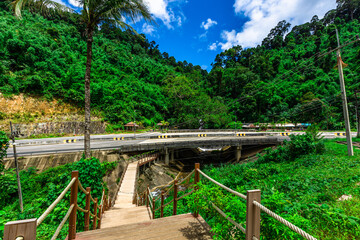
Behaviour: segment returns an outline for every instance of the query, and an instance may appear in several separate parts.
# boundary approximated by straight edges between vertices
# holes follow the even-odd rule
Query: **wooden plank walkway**
[[[130,224],[84,232],[78,233],[77,234],[76,240],[116,240],[114,239],[122,240],[126,239],[137,240],[188,240],[205,240],[212,239],[212,236],[210,232],[210,228],[206,222],[201,217],[195,218],[190,214],[185,214],[163,218],[137,223]]]
[[[111,227],[120,226],[126,224],[141,222],[150,220],[150,214],[145,206],[137,207],[132,203],[133,197],[136,178],[137,162],[132,162],[134,163],[129,164],[126,172],[116,200],[114,205],[109,211],[105,211],[102,220],[101,227],[102,229]]]

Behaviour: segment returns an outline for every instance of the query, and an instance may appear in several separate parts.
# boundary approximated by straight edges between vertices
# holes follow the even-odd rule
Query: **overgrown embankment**
[[[275,150],[268,150],[267,153],[254,162],[232,165],[224,165],[220,167],[205,167],[204,172],[217,181],[241,193],[246,193],[246,190],[260,189],[262,194],[262,204],[291,222],[319,239],[359,239],[360,233],[359,203],[360,199],[360,150],[355,148],[355,157],[347,157],[347,146],[338,144],[333,140],[326,140],[323,145],[320,140],[313,141],[311,134],[302,136],[293,137],[292,142],[288,142]],[[199,191],[183,200],[178,202],[178,214],[194,210],[196,205],[200,207],[200,213],[210,225],[217,239],[243,239],[243,234],[239,231],[235,231],[232,225],[214,210],[208,202],[211,201],[237,222],[245,226],[246,205],[243,200],[221,189],[212,183],[202,178]],[[303,239],[303,238],[267,215],[262,213],[261,233],[262,239]],[[165,208],[165,214],[172,215],[172,204]],[[351,195],[352,199],[344,201],[338,199],[343,195]]]

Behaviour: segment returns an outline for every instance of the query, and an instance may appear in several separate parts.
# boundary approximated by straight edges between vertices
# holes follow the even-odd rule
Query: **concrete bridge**
[[[120,152],[130,152],[139,151],[160,150],[165,156],[165,162],[168,162],[170,158],[173,158],[174,150],[181,148],[196,148],[200,147],[207,148],[219,148],[227,146],[237,147],[236,158],[240,158],[242,147],[247,146],[276,145],[281,143],[289,137],[281,136],[263,136],[263,134],[248,136],[242,136],[232,133],[232,135],[227,136],[213,137],[207,136],[166,138],[164,137],[130,140],[115,139],[93,140],[91,143],[91,150],[116,150]],[[32,145],[28,143],[24,145],[20,143],[17,147],[17,152],[18,156],[34,156],[48,154],[79,152],[83,151],[83,142],[79,141],[70,141],[59,143],[52,143],[46,144],[46,141],[42,140],[45,144],[40,144]],[[9,147],[8,152],[8,158],[13,158],[13,149]]]

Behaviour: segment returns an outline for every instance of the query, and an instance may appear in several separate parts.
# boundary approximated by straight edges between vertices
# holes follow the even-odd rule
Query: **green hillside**
[[[335,26],[339,30],[341,44],[355,39],[360,30],[359,16],[360,12],[358,1],[340,1],[338,8],[327,13],[323,19],[314,16],[310,22],[291,28],[287,22],[281,21],[257,47],[244,49],[240,46],[236,46],[217,55],[212,65],[212,70],[208,72],[186,61],[178,61],[167,53],[161,53],[157,44],[146,39],[145,35],[136,35],[128,31],[122,31],[110,25],[104,24],[96,31],[94,42],[91,94],[92,109],[106,121],[119,126],[134,119],[144,126],[153,126],[158,122],[164,120],[183,128],[193,127],[197,128],[201,119],[207,128],[229,127],[235,119],[242,122],[303,122],[320,123],[323,129],[343,129],[340,89],[336,64],[336,53],[330,51],[337,47],[335,31]],[[79,22],[76,15],[69,15],[47,18],[25,11],[22,20],[16,19],[5,3],[0,4],[0,92],[7,97],[15,94],[24,93],[48,99],[57,98],[82,108],[84,102],[84,80],[86,53],[86,45],[83,26]],[[360,43],[356,42],[342,49],[343,61],[348,65],[344,70],[350,109],[350,116],[353,128],[355,124],[354,92],[359,86]],[[0,113],[1,118],[6,118],[6,113]]]
[[[343,120],[338,69],[333,68],[337,65],[336,51],[332,52],[337,46],[335,29],[338,28],[340,36],[340,42],[344,44],[356,39],[356,35],[360,33],[360,25],[358,20],[360,15],[360,6],[359,1],[340,1],[337,9],[328,12],[322,20],[315,16],[308,23],[290,28],[290,24],[285,21],[279,22],[262,42],[259,47],[244,49],[240,46],[236,46],[217,55],[207,81],[208,91],[211,96],[223,96],[232,113],[237,113],[239,120],[247,122],[279,122],[283,121],[320,123],[323,129],[343,129]],[[359,89],[360,55],[359,41],[342,49],[342,59],[348,65],[344,70],[345,80],[350,108],[350,120],[355,123],[354,90]]]
[[[133,120],[135,115],[136,120],[145,126],[152,126],[163,120],[185,127],[196,127],[200,118],[206,122],[208,127],[221,127],[227,124],[227,108],[221,101],[216,98],[211,99],[202,87],[206,79],[207,73],[198,66],[194,66],[190,63],[178,61],[167,53],[161,53],[155,42],[149,42],[144,35],[136,35],[128,31],[123,31],[108,25],[102,25],[100,30],[95,34],[93,54],[93,66],[91,74],[91,100],[94,111],[100,111],[105,121],[122,124]],[[40,96],[49,99],[55,97],[79,106],[84,106],[84,79],[86,56],[86,44],[83,34],[83,27],[75,22],[74,15],[63,19],[46,19],[38,15],[24,12],[22,20],[15,18],[9,10],[3,7],[0,11],[0,70],[0,92],[7,96],[14,94],[24,93]],[[6,118],[6,113],[1,113],[2,118]]]

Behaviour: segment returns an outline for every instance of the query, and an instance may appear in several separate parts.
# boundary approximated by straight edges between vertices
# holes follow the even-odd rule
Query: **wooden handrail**
[[[105,190],[104,188],[101,200],[101,205],[98,205],[98,199],[91,196],[91,187],[84,188],[79,180],[79,171],[72,171],[71,176],[71,180],[69,183],[49,207],[45,211],[38,219],[27,219],[14,222],[9,222],[5,224],[4,235],[4,239],[8,239],[11,233],[11,236],[16,235],[16,236],[21,235],[25,225],[31,227],[34,231],[35,236],[36,234],[36,229],[52,211],[56,206],[63,198],[67,192],[71,189],[70,202],[70,206],[65,216],[57,228],[52,238],[55,239],[59,234],[61,230],[65,224],[67,220],[69,220],[68,239],[71,240],[76,238],[77,212],[78,210],[84,212],[85,216],[84,231],[89,231],[89,226],[90,216],[94,217],[93,218],[93,229],[97,228],[97,219],[99,222],[98,227],[102,226],[101,225],[102,212],[110,207],[110,197],[105,196]],[[78,188],[86,195],[85,206],[85,210],[78,206]],[[92,200],[94,203],[94,215],[90,211],[90,204]],[[100,207],[99,218],[97,215],[97,211]],[[18,227],[21,225],[23,227]]]

